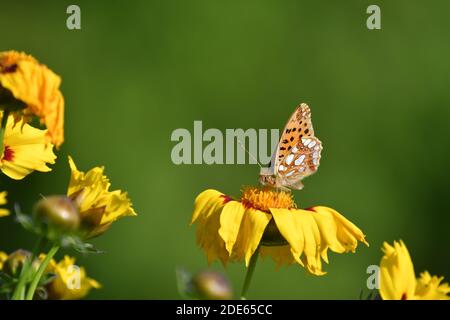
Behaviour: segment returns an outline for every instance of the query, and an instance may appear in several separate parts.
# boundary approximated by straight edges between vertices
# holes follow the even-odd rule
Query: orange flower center
[[[269,208],[280,208],[287,209],[296,208],[296,205],[290,192],[283,191],[274,189],[270,187],[245,187],[242,192],[241,200],[244,206],[252,208],[266,212],[269,212]]]

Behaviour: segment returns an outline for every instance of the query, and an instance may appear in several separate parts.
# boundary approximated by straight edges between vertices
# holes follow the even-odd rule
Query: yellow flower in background
[[[79,171],[71,157],[69,157],[69,162],[72,173],[67,193],[68,196],[74,200],[78,207],[80,214],[82,227],[87,231],[87,238],[98,236],[107,230],[114,221],[126,216],[135,216],[137,215],[132,206],[131,200],[128,197],[127,193],[120,190],[109,191],[110,185],[109,179],[103,173],[105,167],[95,167],[86,173]]]
[[[382,249],[384,253],[380,263],[380,293],[383,300],[449,300],[450,286],[446,283],[442,283],[443,277],[432,276],[427,272],[423,272],[417,280],[415,276],[413,264],[409,253],[403,241],[399,242],[395,241],[393,246],[385,242]]]
[[[63,96],[59,88],[61,83],[61,78],[52,71],[31,56],[24,53],[13,51],[7,51],[5,52],[0,52],[0,106],[3,107],[8,104],[14,104],[10,111],[15,112],[16,119],[20,119],[22,115],[27,119],[33,116],[37,116],[40,120],[49,130],[45,133],[52,143],[58,147],[64,142],[64,101]]]
[[[237,201],[218,191],[210,189],[201,193],[196,199],[191,223],[197,222],[197,241],[200,247],[204,249],[209,263],[218,258],[224,265],[229,261],[237,261],[244,260],[247,267],[254,252],[258,252],[263,256],[271,256],[278,265],[297,263],[305,267],[308,272],[317,275],[324,275],[321,258],[328,264],[327,249],[337,253],[354,252],[359,241],[368,245],[361,230],[336,211],[330,208],[319,206],[311,208],[307,210],[297,209],[290,193],[267,188],[248,187],[244,189],[240,200]]]
[[[4,252],[0,251],[0,271],[2,271],[4,262],[8,259],[8,254],[7,254]]]
[[[92,288],[98,289],[102,286],[95,280],[87,277],[85,268],[77,266],[75,263],[75,258],[64,256],[64,259],[57,263],[53,258],[50,262],[46,270],[47,273],[55,273],[55,279],[50,282],[46,287],[49,299],[56,300],[75,300],[84,298]],[[40,258],[42,261],[45,257],[45,255],[41,255]]]
[[[0,162],[0,170],[10,178],[18,180],[22,179],[33,171],[47,172],[52,170],[46,164],[54,164],[56,157],[53,151],[53,145],[46,140],[46,130],[41,130],[24,123],[22,120],[15,124],[12,116],[8,117],[3,142],[3,151]]]
[[[5,191],[1,192],[0,193],[0,205],[3,205],[7,203],[6,196],[7,196],[7,192]],[[10,213],[8,209],[0,208],[0,217],[8,216]],[[1,260],[1,255],[0,258]],[[1,266],[0,268],[1,270]]]

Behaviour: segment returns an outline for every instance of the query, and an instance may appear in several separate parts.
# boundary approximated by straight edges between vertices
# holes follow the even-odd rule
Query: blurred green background
[[[70,251],[104,287],[89,294],[91,299],[109,298],[178,299],[175,278],[176,265],[195,271],[207,267],[205,255],[195,244],[195,227],[188,226],[195,196],[207,187],[238,196],[241,185],[256,184],[259,168],[255,165],[174,165],[171,161],[171,132],[177,128],[193,129],[193,120],[202,120],[204,128],[281,128],[299,101],[311,105],[316,133],[324,145],[319,173],[305,181],[306,189],[294,192],[297,203],[303,207],[321,204],[334,207],[364,230],[371,247],[359,246],[356,254],[332,255],[324,277],[310,276],[298,265],[276,271],[273,261],[264,260],[258,264],[249,294],[250,298],[357,299],[367,280],[366,267],[380,262],[382,242],[403,238],[411,253],[417,273],[427,270],[450,279],[448,195],[450,188],[450,94],[449,90],[450,62],[449,19],[450,5],[449,1],[281,1],[267,0],[239,1],[174,1],[27,1],[2,2],[0,12],[1,50],[22,50],[31,54],[62,76],[66,107],[66,140],[51,173],[34,173],[22,181],[12,181],[2,175],[1,190],[9,190],[10,207],[17,201],[26,212],[40,196],[65,192],[70,174],[66,155],[72,155],[80,169],[86,170],[97,165],[105,165],[113,187],[127,190],[139,216],[122,220],[94,242],[106,254],[83,256]],[[36,238],[23,230],[9,218],[0,219],[0,250],[10,252],[20,247],[31,249]],[[81,7],[82,30],[72,32],[66,28],[66,6],[75,3]],[[381,6],[382,30],[369,31],[366,27],[366,9],[371,3]],[[244,275],[244,264],[232,264],[225,270],[236,290],[240,290]],[[212,269],[224,270],[220,264],[214,262]]]

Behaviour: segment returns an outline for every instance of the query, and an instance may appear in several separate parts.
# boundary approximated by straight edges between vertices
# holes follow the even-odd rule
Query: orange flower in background
[[[47,137],[55,146],[59,147],[64,142],[64,98],[59,88],[61,83],[61,78],[44,65],[31,56],[21,52],[11,51],[0,52],[0,107],[6,111],[13,112],[17,121],[23,116],[27,120],[34,116],[38,117],[42,123],[47,127]]]

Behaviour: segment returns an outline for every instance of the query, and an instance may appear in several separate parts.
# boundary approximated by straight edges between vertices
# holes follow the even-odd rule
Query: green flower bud
[[[53,230],[54,229],[61,232],[68,232],[77,230],[80,224],[80,219],[78,211],[71,200],[66,196],[55,195],[53,196],[46,197],[37,202],[34,208],[33,213],[34,217]]]
[[[194,275],[191,282],[192,286],[193,294],[196,295],[199,299],[216,300],[222,300],[231,299],[233,295],[233,291],[229,282],[221,273],[213,271],[204,271],[198,273]]]
[[[9,275],[13,277],[15,277],[19,276],[23,266],[24,265],[26,260],[31,258],[32,255],[31,252],[25,250],[19,249],[9,255],[5,262],[4,262],[2,271]]]

